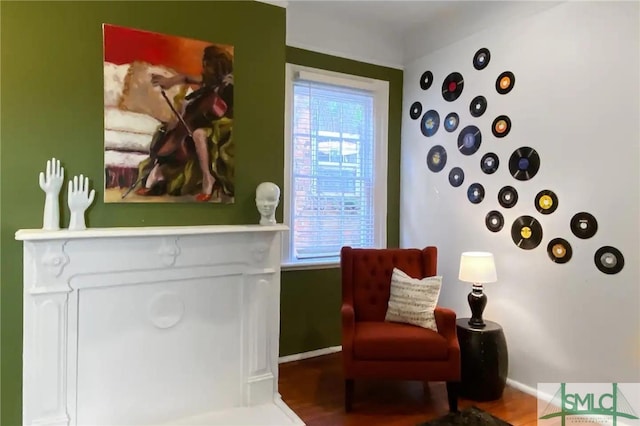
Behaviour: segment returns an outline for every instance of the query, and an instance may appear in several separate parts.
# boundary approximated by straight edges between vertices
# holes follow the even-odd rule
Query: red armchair
[[[421,278],[437,275],[437,247],[430,246],[423,249],[358,249],[343,247],[341,251],[342,301],[341,313],[342,323],[342,351],[345,380],[345,410],[351,411],[355,378],[371,378],[430,381],[446,381],[450,412],[457,412],[457,396],[460,377],[460,352],[456,331],[456,313],[450,309],[438,306],[434,309],[438,332],[413,325],[385,321],[393,268],[397,267],[413,278]]]

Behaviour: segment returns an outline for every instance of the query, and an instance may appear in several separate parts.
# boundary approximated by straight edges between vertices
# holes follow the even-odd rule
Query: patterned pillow
[[[434,312],[439,296],[441,287],[442,277],[438,276],[426,277],[422,279],[412,278],[398,268],[394,268],[391,279],[390,295],[385,320],[388,321],[405,323],[415,325],[437,331],[437,327],[435,319]]]

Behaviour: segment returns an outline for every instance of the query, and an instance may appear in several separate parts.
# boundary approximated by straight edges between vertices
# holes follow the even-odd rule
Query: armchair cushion
[[[430,329],[437,332],[438,330],[436,323],[434,312],[438,301],[442,280],[442,276],[433,276],[420,279],[411,277],[398,268],[394,268],[391,280],[390,295],[385,321],[390,321],[410,324]]]
[[[424,361],[429,360],[446,360],[449,355],[449,343],[443,335],[431,330],[411,325],[388,322],[356,322],[353,344],[354,358],[361,360],[380,360],[385,361],[420,360]]]

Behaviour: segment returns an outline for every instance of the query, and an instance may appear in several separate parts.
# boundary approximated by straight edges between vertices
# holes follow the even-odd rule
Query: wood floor
[[[344,413],[344,385],[340,359],[341,353],[338,353],[280,365],[279,391],[287,405],[309,426],[415,426],[420,423],[446,414],[448,410],[445,383],[430,383],[425,393],[421,382],[376,381],[356,380],[353,411],[348,414]],[[474,405],[515,426],[536,426],[537,401],[534,397],[507,386],[501,400],[486,402],[477,402],[464,399],[459,400],[459,410]]]

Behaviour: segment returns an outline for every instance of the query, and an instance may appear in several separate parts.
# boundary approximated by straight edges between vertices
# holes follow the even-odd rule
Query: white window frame
[[[306,260],[302,261],[292,261],[291,251],[291,240],[293,233],[291,222],[293,204],[291,198],[292,172],[292,130],[293,86],[297,78],[367,90],[374,93],[374,195],[374,234],[375,248],[385,248],[387,243],[387,201],[388,145],[389,91],[389,82],[375,79],[287,63],[286,67],[285,94],[285,148],[283,202],[283,223],[289,227],[289,231],[284,233],[282,244],[282,270],[319,269],[339,267],[339,260],[331,261]]]

